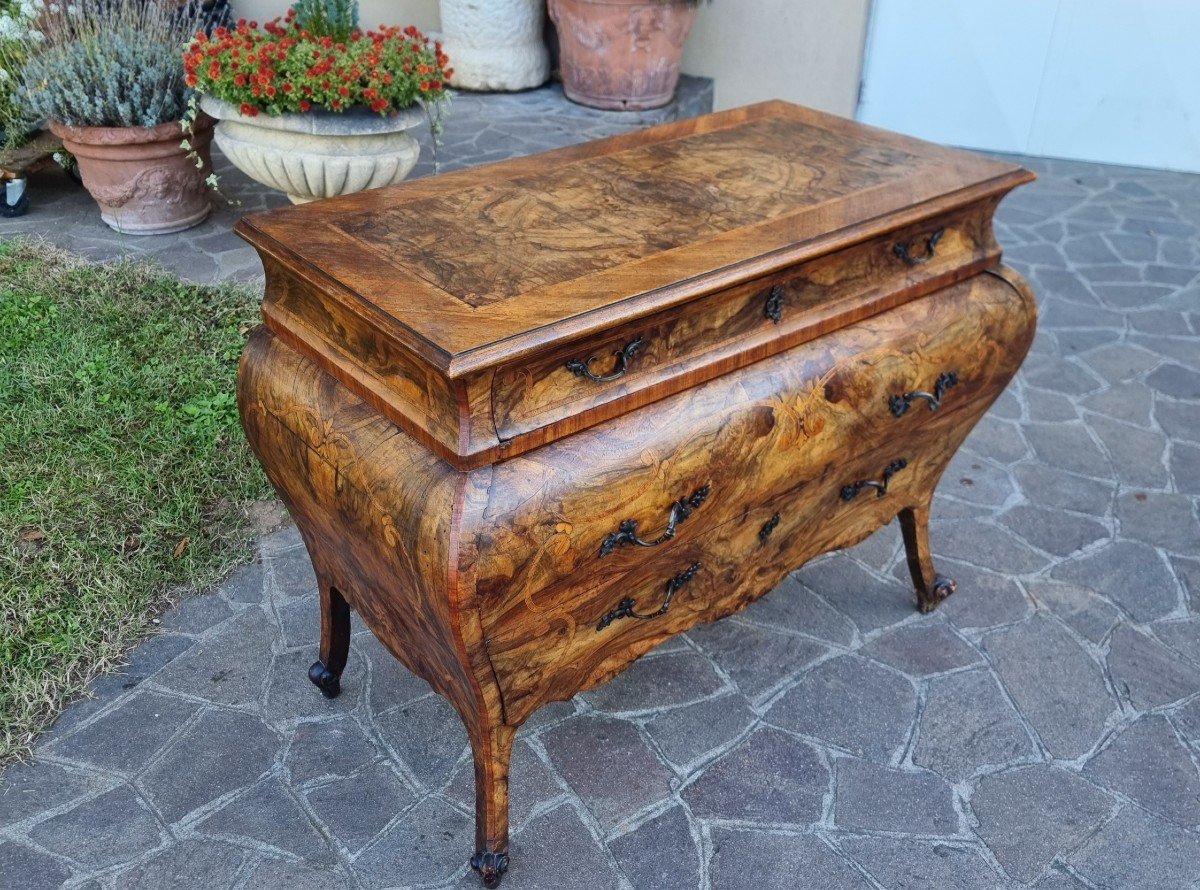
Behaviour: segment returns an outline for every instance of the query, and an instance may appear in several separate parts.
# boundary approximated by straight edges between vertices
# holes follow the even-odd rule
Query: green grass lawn
[[[242,287],[194,287],[145,264],[94,265],[31,241],[0,241],[0,765],[25,753],[33,739],[96,673],[117,665],[127,649],[148,631],[153,617],[182,592],[212,583],[249,554],[246,505],[270,491],[241,434],[234,397],[235,366],[247,331],[257,322],[257,296]]]

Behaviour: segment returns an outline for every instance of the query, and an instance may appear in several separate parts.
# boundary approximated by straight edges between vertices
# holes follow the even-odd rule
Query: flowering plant
[[[0,149],[20,143],[35,127],[28,110],[18,98],[18,90],[23,80],[24,67],[32,51],[45,37],[38,27],[38,20],[43,10],[41,0],[0,0]]]
[[[434,115],[447,98],[448,60],[439,43],[432,43],[415,28],[381,27],[375,30],[348,29],[344,40],[330,33],[313,33],[294,9],[289,9],[285,17],[266,23],[260,31],[255,22],[239,21],[234,29],[217,28],[211,37],[198,33],[184,52],[187,85],[238,108],[243,115],[276,114],[324,109],[337,113],[359,105],[385,116],[420,103]]]
[[[185,76],[179,61],[179,48],[202,21],[202,12],[198,7],[140,0],[74,0],[66,6],[52,3],[39,8],[45,39],[26,55],[21,85],[14,98],[34,120],[49,120],[76,127],[150,128],[168,122],[181,120],[186,106]]]

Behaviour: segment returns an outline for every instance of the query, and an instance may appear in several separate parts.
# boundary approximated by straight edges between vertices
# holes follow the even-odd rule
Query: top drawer
[[[566,344],[549,355],[499,368],[492,382],[492,414],[497,438],[509,441],[547,427],[566,424],[577,430],[712,378],[974,274],[998,261],[999,252],[990,229],[994,201],[937,219],[909,226],[808,262],[784,272],[732,288],[650,316],[592,338]]]

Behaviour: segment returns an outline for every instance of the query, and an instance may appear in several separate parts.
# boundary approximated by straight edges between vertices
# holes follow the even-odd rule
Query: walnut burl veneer
[[[933,488],[959,445],[1015,373],[1032,340],[1037,310],[1027,285],[1001,264],[991,218],[1004,193],[1034,177],[1021,169],[774,101],[506,163],[245,218],[237,230],[259,249],[268,275],[263,319],[242,357],[238,398],[248,438],[300,528],[318,577],[322,609],[320,657],[309,676],[326,695],[336,695],[347,659],[351,607],[399,660],[451,702],[463,718],[474,753],[477,803],[475,867],[495,887],[508,865],[507,771],[515,731],[539,706],[603,682],[670,636],[744,608],[810,557],[857,542],[898,516],[920,609],[930,610],[955,589],[933,566],[927,537]]]

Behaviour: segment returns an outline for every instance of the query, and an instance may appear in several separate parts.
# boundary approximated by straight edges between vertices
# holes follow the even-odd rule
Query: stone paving
[[[36,234],[90,259],[101,261],[124,257],[155,260],[186,280],[207,283],[225,279],[259,279],[263,272],[256,252],[230,231],[235,220],[244,213],[288,205],[287,197],[251,180],[226,162],[214,148],[214,164],[224,198],[213,196],[213,212],[206,222],[185,232],[169,235],[138,236],[120,235],[106,226],[86,192],[57,168],[32,176],[29,187],[31,212],[14,219],[0,218],[0,238],[22,234]],[[684,76],[674,102],[664,108],[638,113],[596,111],[566,101],[558,84],[517,94],[455,93],[441,144],[437,154],[440,173],[616,134],[670,120],[700,115],[712,109],[712,80]],[[421,158],[410,179],[434,173],[432,142],[427,126],[416,132],[422,144]]]
[[[1041,329],[1025,368],[952,464],[935,499],[934,549],[960,589],[935,615],[916,614],[894,525],[852,550],[815,560],[742,615],[699,629],[657,650],[611,683],[539,713],[520,733],[512,768],[513,863],[508,888],[748,888],[1034,888],[1196,890],[1200,883],[1200,177],[1030,159],[1043,178],[1005,202],[998,231],[1011,263],[1030,276],[1042,299]],[[69,707],[28,764],[10,768],[0,791],[0,888],[472,888],[472,780],[465,734],[447,704],[402,668],[358,625],[340,699],[326,701],[305,680],[319,632],[315,582],[294,528],[262,539],[257,560],[215,591],[187,600],[164,618],[162,634],[134,650],[128,668],[96,683],[96,697]]]

